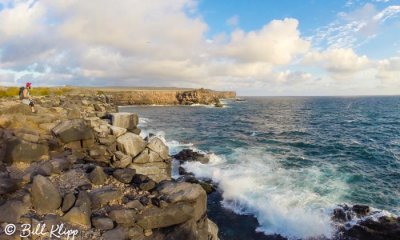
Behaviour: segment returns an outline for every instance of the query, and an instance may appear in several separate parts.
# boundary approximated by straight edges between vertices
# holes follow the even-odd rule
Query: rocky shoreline
[[[20,239],[28,233],[34,239],[54,238],[51,231],[53,226],[61,226],[69,230],[70,236],[63,235],[62,239],[100,239],[218,239],[218,228],[207,216],[207,194],[200,184],[171,180],[171,157],[168,153],[168,148],[161,139],[153,136],[145,139],[139,136],[138,115],[128,113],[117,113],[112,97],[103,94],[95,96],[80,94],[65,96],[46,96],[35,99],[38,113],[31,113],[29,107],[19,103],[19,100],[6,98],[0,100],[0,235],[0,239]],[[8,230],[11,223],[16,227],[12,235]],[[25,228],[27,223],[31,227],[30,232]]]
[[[244,235],[248,239],[286,239],[282,236],[274,235],[269,236],[254,232],[257,221],[254,217],[237,215],[221,206],[221,196],[217,184],[208,179],[198,179],[191,173],[179,166],[180,179],[171,179],[171,160],[176,159],[181,165],[187,161],[197,161],[206,165],[210,159],[206,155],[186,149],[173,156],[169,155],[168,148],[160,138],[151,135],[144,138],[140,137],[139,116],[133,113],[119,113],[112,95],[102,93],[97,95],[80,93],[63,96],[45,96],[36,98],[38,113],[32,114],[28,106],[22,104],[15,98],[0,98],[0,239],[20,239],[26,232],[23,224],[28,224],[33,228],[42,228],[42,231],[31,232],[32,239],[46,239],[51,232],[50,226],[62,226],[66,229],[79,231],[74,239],[215,239],[241,239]],[[339,205],[332,213],[332,222],[337,230],[334,239],[397,239],[400,234],[400,217],[381,215],[370,207],[362,205]],[[243,228],[243,234],[239,236],[229,232],[224,232],[225,226]],[[10,223],[16,225],[16,233],[7,235],[5,230]],[[218,226],[207,217],[213,217],[222,230],[219,235]],[[193,99],[187,96],[183,99]]]

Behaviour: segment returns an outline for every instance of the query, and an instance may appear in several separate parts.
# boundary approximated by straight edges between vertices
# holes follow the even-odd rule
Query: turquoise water
[[[143,134],[150,132],[163,136],[170,147],[171,153],[189,147],[213,154],[211,164],[189,163],[184,167],[200,177],[212,178],[223,191],[223,206],[241,214],[250,214],[256,217],[259,223],[257,230],[269,234],[275,233],[291,238],[305,238],[319,236],[331,237],[334,231],[329,216],[332,209],[339,203],[364,204],[396,214],[400,213],[400,97],[257,97],[245,98],[246,102],[228,102],[225,108],[197,107],[122,107],[121,111],[137,112],[142,119]]]

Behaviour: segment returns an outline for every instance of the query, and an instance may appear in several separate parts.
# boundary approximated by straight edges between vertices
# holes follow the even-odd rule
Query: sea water
[[[222,191],[222,206],[239,214],[250,214],[257,219],[256,230],[268,234],[277,234],[290,238],[332,237],[335,230],[330,218],[333,208],[341,203],[354,204],[364,204],[387,211],[382,213],[400,214],[400,97],[247,97],[245,102],[226,101],[224,108],[174,106],[170,107],[121,107],[120,111],[135,112],[139,114],[144,135],[151,132],[163,137],[169,145],[171,154],[176,153],[185,148],[190,148],[210,154],[211,160],[209,164],[194,162],[184,164],[184,168],[200,177],[210,178],[217,183]],[[220,229],[227,231],[240,231],[240,229]]]

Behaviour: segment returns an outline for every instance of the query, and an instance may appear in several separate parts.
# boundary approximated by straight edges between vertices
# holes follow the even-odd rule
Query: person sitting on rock
[[[32,113],[35,113],[36,111],[34,105],[33,100],[30,96],[31,83],[29,82],[27,82],[25,87],[21,93],[20,91],[20,98],[22,101],[22,103],[29,105],[31,108]]]

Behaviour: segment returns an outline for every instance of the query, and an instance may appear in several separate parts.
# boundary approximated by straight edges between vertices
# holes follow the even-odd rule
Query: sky
[[[60,86],[67,85],[90,86],[140,86],[209,88],[219,90],[234,90],[240,95],[274,96],[279,95],[400,95],[400,0],[337,0],[333,1],[317,0],[300,1],[284,0],[275,1],[253,0],[122,0],[116,1],[96,0],[0,0],[0,86],[20,86],[29,81],[35,86]]]

